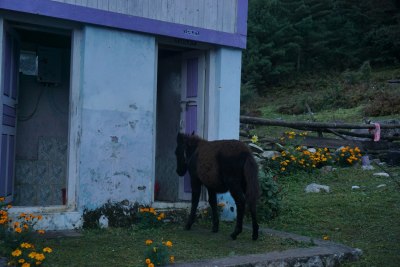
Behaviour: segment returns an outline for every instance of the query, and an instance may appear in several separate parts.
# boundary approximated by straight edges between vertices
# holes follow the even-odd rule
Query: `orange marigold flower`
[[[149,239],[150,240],[147,240],[145,241],[146,245],[149,245],[153,243],[153,241]]]
[[[171,255],[170,258],[170,262],[173,263],[175,262],[175,260],[174,256]]]
[[[145,262],[146,264],[150,264],[151,262],[152,261],[148,258],[146,258]]]
[[[37,233],[40,234],[44,234],[46,232],[43,230],[37,230]]]
[[[22,229],[20,227],[16,227],[18,228],[15,228],[15,232],[20,233],[22,232]]]
[[[21,267],[30,267],[31,266],[30,263],[25,262],[25,263],[22,264]]]
[[[164,244],[168,247],[172,247],[173,243],[170,241],[168,241]]]
[[[45,247],[44,249],[43,247],[43,252],[50,253],[52,252],[52,249],[49,247]]]
[[[17,257],[21,255],[22,253],[23,252],[19,249],[14,250],[11,254],[12,256]]]

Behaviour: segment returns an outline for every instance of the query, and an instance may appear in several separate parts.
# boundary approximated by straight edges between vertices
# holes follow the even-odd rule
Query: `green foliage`
[[[157,212],[154,208],[150,207],[145,207],[147,208],[140,208],[139,210],[137,227],[140,229],[149,229],[156,228],[161,226],[165,217],[165,213],[157,213]]]
[[[262,221],[266,221],[274,218],[279,215],[280,210],[281,206],[281,201],[282,197],[281,194],[281,190],[276,180],[276,176],[272,170],[265,166],[263,166],[259,172],[259,177],[261,193],[261,196],[259,200],[259,204],[257,208],[257,212],[258,218]]]
[[[311,72],[316,73],[330,70],[342,71],[349,68],[353,69],[367,61],[373,66],[390,65],[399,64],[400,58],[400,7],[395,1],[385,1],[381,3],[372,0],[362,1],[354,1],[334,0],[326,1],[304,0],[250,0],[248,18],[248,43],[243,55],[243,65],[242,80],[243,84],[251,83],[256,87],[259,93],[263,93],[267,85],[276,84],[295,77],[299,74]],[[362,79],[368,79],[365,75]]]
[[[384,88],[379,90],[371,96],[371,101],[365,106],[364,111],[364,115],[369,116],[382,116],[400,114],[400,90],[394,90],[391,88]]]
[[[132,205],[128,203],[124,203],[127,201],[113,203],[109,201],[99,208],[91,210],[85,209],[83,213],[83,229],[90,229],[99,228],[99,219],[103,214],[108,220],[108,225],[111,227],[128,227],[135,223],[137,220],[138,204],[136,203]]]
[[[145,252],[145,266],[164,266],[170,263],[174,263],[174,256],[171,255],[171,252],[172,242],[170,241],[163,242],[163,241],[155,243],[151,240],[147,240],[146,242],[147,248]]]

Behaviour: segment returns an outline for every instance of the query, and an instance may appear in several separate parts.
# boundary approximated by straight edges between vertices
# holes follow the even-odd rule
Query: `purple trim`
[[[198,87],[198,58],[187,59],[187,81],[186,79],[187,87],[187,97],[197,97]]]
[[[118,28],[135,31],[154,34],[174,37],[183,39],[242,48],[246,48],[246,36],[240,33],[229,33],[195,27],[145,18],[111,12],[85,7],[68,4],[47,0],[0,0],[0,9],[10,10],[20,12],[34,14],[80,22]],[[244,4],[247,0],[239,0],[238,8],[242,9]],[[243,21],[237,24],[242,31]],[[243,16],[242,11],[240,11],[241,17]]]
[[[6,187],[7,179],[6,175],[7,167],[6,168],[7,162],[7,147],[8,149],[7,142],[8,144],[7,139],[8,139],[6,134],[2,134],[1,138],[0,149],[1,149],[0,154],[0,197],[5,197],[6,195]]]
[[[14,170],[14,160],[15,138],[13,135],[9,135],[9,139],[8,158],[8,168],[7,179],[6,186],[7,184],[6,196],[11,195],[13,190],[13,186]]]
[[[248,0],[237,0],[237,9],[236,32],[241,35],[246,36],[247,36],[247,28],[248,8]]]
[[[11,107],[7,105],[3,104],[3,117],[2,124],[6,126],[8,126],[15,127],[16,123],[16,112],[15,108]]]

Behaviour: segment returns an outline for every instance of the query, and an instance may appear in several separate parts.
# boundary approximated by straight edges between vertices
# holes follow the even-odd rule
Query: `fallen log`
[[[371,130],[375,129],[375,124],[364,124],[342,123],[337,123],[315,122],[291,122],[280,120],[274,120],[254,117],[244,116],[240,116],[240,122],[243,123],[259,125],[278,126],[293,128],[301,128],[324,129],[371,129]],[[380,124],[380,129],[395,129],[400,128],[400,124]]]

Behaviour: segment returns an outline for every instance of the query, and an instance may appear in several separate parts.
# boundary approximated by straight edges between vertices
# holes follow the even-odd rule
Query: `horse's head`
[[[189,163],[193,155],[196,150],[198,142],[200,138],[192,134],[191,136],[185,134],[179,133],[178,132],[177,139],[177,146],[175,152],[176,157],[177,161],[177,167],[176,171],[179,176],[184,176],[187,171],[188,167],[188,163]]]

